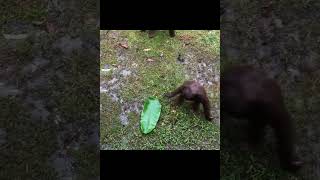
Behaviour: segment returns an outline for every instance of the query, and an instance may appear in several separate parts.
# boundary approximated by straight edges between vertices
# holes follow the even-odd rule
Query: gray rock
[[[274,22],[276,27],[278,28],[282,28],[283,27],[282,20],[280,19],[275,19]]]
[[[32,24],[27,23],[20,21],[11,21],[3,25],[2,31],[3,33],[3,37],[8,40],[23,40],[28,38],[34,30],[34,28]]]
[[[125,77],[131,75],[131,71],[127,70],[123,70],[119,73]]]
[[[26,33],[24,34],[3,34],[4,38],[8,40],[20,40],[25,39],[30,35]]]
[[[120,120],[121,124],[125,126],[129,124],[128,117],[123,111],[120,115]]]

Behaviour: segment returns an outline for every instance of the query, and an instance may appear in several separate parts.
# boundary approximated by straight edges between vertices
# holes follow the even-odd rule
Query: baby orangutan
[[[273,130],[278,144],[278,152],[280,161],[283,168],[292,171],[297,171],[302,165],[304,163],[297,158],[294,149],[294,143],[295,137],[293,122],[285,106],[284,99],[280,87],[275,80],[268,77],[264,73],[257,70],[250,66],[235,66],[224,72],[221,79],[221,108],[222,114],[227,113],[235,117],[248,119],[248,135],[250,144],[255,146],[263,139],[265,127],[270,125]]]
[[[195,81],[185,81],[181,86],[174,91],[170,93],[165,94],[166,97],[171,98],[175,96],[179,95],[178,99],[178,103],[181,104],[185,100],[191,101],[193,102],[192,106],[194,111],[198,111],[200,103],[203,105],[204,113],[205,116],[207,120],[211,121],[213,119],[210,114],[210,104],[205,90],[203,86],[197,82]]]

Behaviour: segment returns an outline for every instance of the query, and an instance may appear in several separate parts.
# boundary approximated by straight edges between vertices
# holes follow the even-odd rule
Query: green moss
[[[116,51],[111,47],[107,40],[101,40],[100,44],[100,48],[102,53],[101,54],[100,63],[100,67],[105,67],[103,66],[107,64],[110,65],[116,65],[117,63],[116,55]]]
[[[114,139],[115,139],[119,138],[118,133],[119,135],[118,131],[121,130],[121,125],[119,120],[120,110],[120,105],[117,103],[112,103],[112,102],[111,98],[107,95],[102,93],[100,97],[102,99],[100,100],[102,108],[100,112],[100,140],[101,144],[110,142]],[[114,135],[116,136],[114,138],[113,134]]]
[[[200,40],[199,42],[202,43],[208,47],[213,53],[214,54],[218,57],[220,57],[220,31],[216,30],[214,31],[209,31],[208,33],[201,35]]]

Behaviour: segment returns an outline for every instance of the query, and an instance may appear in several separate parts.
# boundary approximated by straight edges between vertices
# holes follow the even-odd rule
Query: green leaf
[[[155,128],[160,116],[161,110],[161,105],[159,101],[159,100],[154,97],[149,97],[144,103],[144,108],[141,115],[141,122],[140,120],[141,126],[141,130],[144,134],[148,134],[149,133]]]

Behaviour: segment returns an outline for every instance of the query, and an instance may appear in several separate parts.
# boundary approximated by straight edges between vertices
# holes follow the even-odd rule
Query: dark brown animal
[[[210,114],[210,104],[205,90],[203,86],[197,82],[195,81],[185,81],[183,84],[174,91],[170,93],[165,94],[166,97],[171,98],[175,96],[179,95],[178,100],[179,104],[183,104],[181,103],[185,100],[192,101],[193,103],[192,105],[193,109],[195,112],[199,110],[199,105],[202,104],[203,106],[205,118],[210,121],[212,120],[212,118]]]
[[[250,66],[238,66],[229,69],[224,73],[222,74],[221,83],[221,109],[222,113],[227,113],[235,117],[248,119],[248,136],[251,145],[257,145],[263,137],[265,128],[268,124],[273,128],[278,144],[278,151],[281,164],[283,168],[294,172],[302,166],[302,162],[296,158],[294,150],[294,130],[293,123],[285,106],[280,88],[275,80],[269,78],[262,72],[256,70]]]

